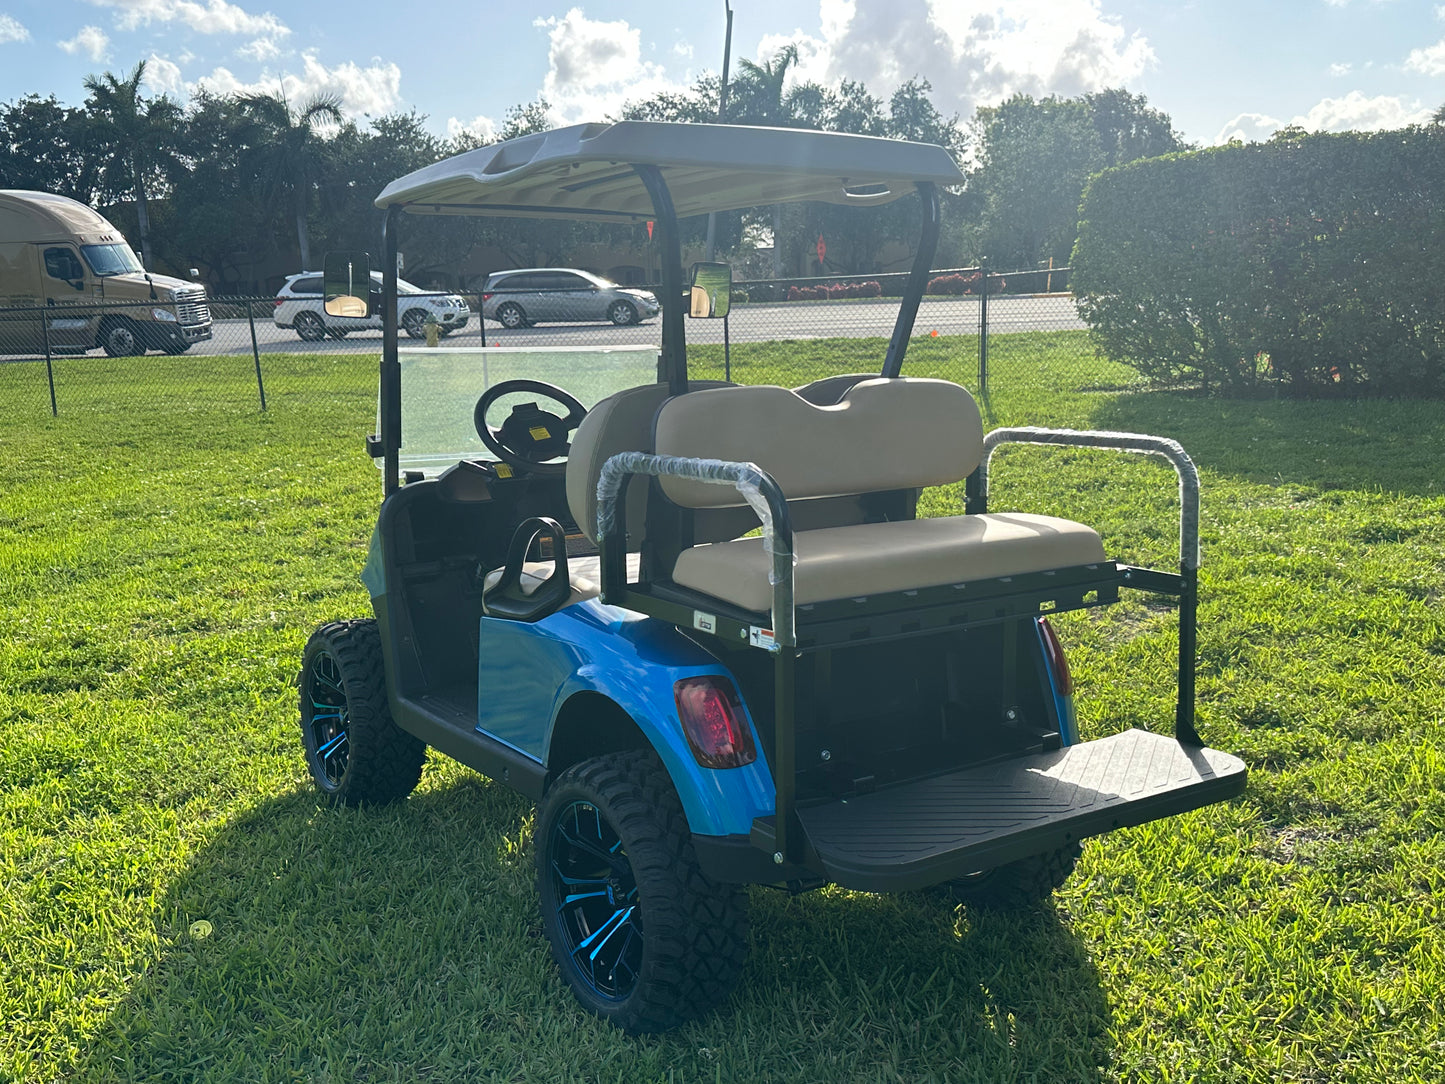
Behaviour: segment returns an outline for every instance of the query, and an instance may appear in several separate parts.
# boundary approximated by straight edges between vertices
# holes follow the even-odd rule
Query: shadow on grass
[[[1256,483],[1306,486],[1322,490],[1374,490],[1431,497],[1445,491],[1439,464],[1445,457],[1445,413],[1439,402],[1404,400],[1329,401],[1273,399],[1250,400],[1206,398],[1194,392],[1155,391],[1123,395],[1100,402],[1087,422],[1091,427],[1152,433],[1177,439],[1200,467]]]
[[[795,899],[762,889],[753,891],[754,946],[739,989],[721,1011],[661,1037],[628,1038],[581,1011],[554,972],[540,928],[532,882],[531,807],[509,792],[479,779],[461,778],[385,810],[323,810],[308,790],[269,800],[219,831],[158,906],[160,950],[86,1051],[74,1079],[155,1081],[612,1080],[791,1080],[899,1078],[1097,1080],[1107,1057],[1108,1010],[1087,953],[1050,910],[1005,917],[975,916],[918,896],[878,897],[831,890]]]

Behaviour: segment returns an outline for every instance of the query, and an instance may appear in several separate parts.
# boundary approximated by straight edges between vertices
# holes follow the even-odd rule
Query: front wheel
[[[624,301],[614,301],[607,310],[608,319],[616,326],[626,326],[638,322],[638,314],[636,309],[631,303]]]
[[[138,328],[132,320],[121,318],[108,323],[102,330],[100,346],[109,357],[133,356],[144,353]]]
[[[1068,880],[1081,853],[1080,844],[1072,844],[1048,853],[1024,859],[938,885],[938,891],[952,901],[982,908],[1000,910],[1020,910],[1034,905],[1048,898]]]
[[[422,741],[400,729],[392,719],[387,697],[379,630],[374,619],[328,623],[313,633],[304,651],[299,682],[302,737],[308,766],[319,790],[337,805],[382,804],[405,798],[418,784],[427,746]]]
[[[680,801],[661,762],[651,750],[610,754],[580,763],[563,774],[542,801],[537,820],[537,874],[543,924],[558,968],[583,1007],[631,1034],[665,1031],[720,1004],[735,986],[747,950],[746,896],[738,886],[713,883],[701,873]]]

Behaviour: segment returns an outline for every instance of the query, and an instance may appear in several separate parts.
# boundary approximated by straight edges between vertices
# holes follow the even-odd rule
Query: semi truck
[[[0,190],[0,354],[81,353],[98,347],[111,357],[141,354],[153,349],[176,355],[213,336],[206,289],[199,284],[146,271],[119,229],[87,205],[57,194],[20,190]]]

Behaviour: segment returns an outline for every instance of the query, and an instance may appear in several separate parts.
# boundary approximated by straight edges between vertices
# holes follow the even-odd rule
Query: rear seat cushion
[[[773,386],[732,387],[694,393],[669,400],[658,412],[654,446],[657,454],[753,462],[774,477],[789,500],[922,487],[955,482],[971,473],[982,457],[983,430],[978,407],[966,389],[947,381],[917,378],[858,380],[832,405],[815,405],[791,390]],[[736,489],[668,476],[660,481],[668,499],[690,508],[726,507],[744,503]]]
[[[865,524],[795,532],[795,605],[1015,575],[1102,562],[1106,559],[1098,533],[1079,523],[1045,516],[1009,513]],[[771,557],[764,551],[761,538],[746,538],[687,549],[676,559],[673,582],[755,612],[769,611]]]

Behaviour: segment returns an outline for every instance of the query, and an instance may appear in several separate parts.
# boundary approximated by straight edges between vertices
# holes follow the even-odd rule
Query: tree
[[[294,112],[282,95],[252,94],[238,98],[241,113],[247,120],[246,137],[260,168],[266,187],[274,193],[289,195],[295,223],[302,270],[312,269],[307,221],[314,185],[322,160],[322,140],[316,129],[324,123],[341,124],[344,120],[338,95],[315,95]]]
[[[752,60],[740,59],[739,68],[742,74],[730,98],[730,104],[736,112],[738,122],[783,127],[790,126],[791,117],[787,109],[784,87],[788,69],[797,62],[799,54],[796,44],[788,43],[761,66]],[[783,207],[777,203],[772,209],[773,229],[773,278],[782,278],[782,229]]]
[[[147,63],[141,60],[124,80],[108,71],[99,76],[87,76],[83,84],[90,93],[85,105],[101,133],[107,156],[101,167],[102,187],[113,193],[133,193],[137,213],[142,262],[148,270],[152,265],[148,198],[151,187],[163,179],[165,171],[177,165],[176,149],[183,112],[179,105],[164,95],[146,100],[140,93]]]
[[[99,155],[94,145],[95,131],[84,109],[63,106],[53,95],[45,99],[31,93],[0,108],[0,188],[35,190],[61,194],[87,204],[96,198],[99,181]]]
[[[1083,101],[1091,115],[1106,165],[1113,166],[1144,158],[1151,158],[1192,148],[1174,130],[1167,114],[1149,107],[1145,96],[1133,95],[1121,88],[1108,88],[1084,96]]]

